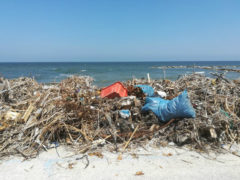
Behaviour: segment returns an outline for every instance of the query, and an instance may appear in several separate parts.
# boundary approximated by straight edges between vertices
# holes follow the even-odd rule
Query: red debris
[[[122,97],[126,97],[128,96],[128,92],[127,90],[121,82],[116,82],[111,85],[106,87],[101,90],[101,98],[107,97],[108,98]]]

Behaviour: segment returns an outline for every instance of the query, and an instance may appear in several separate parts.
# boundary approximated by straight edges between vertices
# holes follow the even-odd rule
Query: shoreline
[[[214,72],[213,66],[218,68],[233,69],[239,69],[240,61],[228,62],[220,62],[220,63],[209,61],[211,62],[184,62],[180,61],[178,62],[134,62],[130,63],[126,62],[117,64],[108,62],[104,64],[99,62],[99,64],[93,63],[86,63],[80,62],[75,64],[67,63],[64,64],[60,63],[44,63],[38,64],[34,63],[30,63],[27,65],[21,63],[17,64],[4,64],[0,67],[0,71],[4,77],[11,79],[16,78],[23,76],[30,77],[34,77],[39,83],[54,82],[59,82],[71,75],[86,75],[94,77],[97,80],[93,83],[101,87],[105,86],[119,80],[122,81],[126,81],[130,79],[134,76],[139,79],[146,76],[149,72],[152,78],[157,80],[163,78],[164,74],[162,68],[163,67],[168,68],[165,75],[166,79],[172,80],[176,81],[179,75],[190,74],[194,71],[194,63],[195,65],[195,71],[204,71],[207,77],[212,77],[209,73]],[[226,75],[227,78],[232,79],[236,79],[240,76],[238,72],[231,72],[229,71]],[[209,69],[197,69],[197,67],[209,67]],[[155,67],[159,67],[161,69],[151,68],[155,66]],[[178,67],[190,67],[186,69]],[[216,71],[219,72],[225,72],[223,71]]]

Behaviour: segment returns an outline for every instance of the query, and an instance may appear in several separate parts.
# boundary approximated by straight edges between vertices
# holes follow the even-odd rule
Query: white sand
[[[118,154],[108,152],[104,152],[102,159],[95,156],[89,156],[89,165],[85,170],[86,159],[76,160],[77,157],[82,157],[81,154],[66,158],[66,156],[74,153],[63,147],[59,147],[58,151],[61,157],[59,157],[54,149],[41,153],[38,158],[25,161],[22,162],[23,158],[15,157],[0,162],[0,180],[11,179],[29,179],[33,180],[44,179],[103,179],[165,179],[216,179],[240,179],[240,158],[229,153],[216,156],[217,155],[211,155],[201,154],[191,151],[174,147],[162,148],[155,148],[147,147],[148,150],[141,148],[124,153],[122,160],[117,160]],[[145,175],[138,176],[134,175],[138,171],[142,171]],[[169,152],[171,156],[166,156]],[[137,157],[131,154],[135,153]],[[72,162],[72,168],[70,168]]]

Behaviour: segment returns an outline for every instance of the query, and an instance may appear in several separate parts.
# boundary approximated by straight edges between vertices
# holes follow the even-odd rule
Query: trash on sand
[[[166,156],[168,157],[174,155],[171,153],[164,153],[161,155]]]
[[[90,156],[97,156],[97,157],[102,159],[103,158],[103,154],[100,152],[92,152],[87,154]]]
[[[69,169],[73,169],[74,167],[74,165],[78,164],[75,162],[73,163],[69,163],[68,166]]]
[[[137,171],[135,174],[136,176],[140,176],[145,174],[141,171]]]
[[[86,76],[72,76],[58,83],[48,84],[41,84],[30,78],[23,77],[15,79],[6,79],[0,78],[1,87],[0,94],[0,159],[8,156],[17,154],[27,158],[32,158],[37,157],[40,152],[45,151],[51,147],[51,143],[57,142],[61,145],[64,144],[74,148],[80,153],[95,151],[101,148],[106,147],[112,150],[121,152],[119,158],[120,160],[126,148],[145,144],[154,138],[158,142],[172,143],[178,146],[182,146],[186,144],[191,148],[208,152],[210,150],[219,151],[223,151],[222,144],[226,145],[240,142],[240,90],[239,81],[233,81],[226,78],[221,74],[214,73],[215,79],[196,74],[188,75],[181,77],[177,81],[151,79],[151,92],[163,91],[168,95],[165,99],[158,97],[146,97],[142,89],[136,85],[148,85],[147,79],[135,79],[127,81],[117,85],[124,92],[123,94],[117,89],[103,93],[103,88],[101,93],[111,98],[100,98],[100,94],[101,89],[92,84],[93,78]],[[120,114],[125,110],[130,113],[123,114],[126,119],[122,118]],[[167,122],[171,117],[184,119],[173,119]],[[195,119],[189,118],[183,117],[195,117]],[[118,148],[124,146],[123,150]],[[129,95],[129,97],[120,97],[125,96]],[[124,84],[125,89],[121,84]]]

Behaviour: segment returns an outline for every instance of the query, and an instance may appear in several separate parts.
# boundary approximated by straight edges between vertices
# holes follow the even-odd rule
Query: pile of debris
[[[240,139],[240,89],[238,82],[226,81],[219,76],[215,79],[193,74],[194,75],[184,76],[176,81],[135,79],[123,83],[126,88],[128,93],[128,97],[120,97],[102,98],[101,90],[92,84],[93,80],[91,77],[83,76],[74,76],[54,85],[38,84],[34,79],[28,78],[20,78],[12,80],[0,78],[0,157],[11,155],[19,154],[27,158],[32,158],[37,156],[39,152],[54,147],[58,144],[66,144],[79,149],[79,152],[85,152],[94,147],[101,146],[107,143],[113,144],[117,152],[120,145],[124,143],[131,138],[134,143],[144,143],[153,138],[159,138],[159,143],[168,142],[173,142],[177,145],[181,146],[187,144],[195,149],[204,150],[216,150],[220,149],[222,144],[226,144],[239,143]],[[163,98],[171,100],[187,89],[192,104],[196,112],[196,118],[175,118],[165,123],[161,122],[153,112],[142,112],[142,107],[145,104],[146,96],[141,88],[135,85],[142,84],[149,85],[154,88],[156,95],[165,94]]]
[[[176,121],[164,129],[159,132],[159,138],[163,140],[172,141],[179,145],[190,143],[195,148],[204,150],[211,149],[219,149],[224,144],[231,144],[240,142],[240,93],[240,89],[239,85],[219,76],[215,79],[214,79],[194,74],[179,79],[176,81],[162,81],[162,83],[156,82],[161,85],[161,89],[166,91],[171,98],[175,96],[185,89],[187,89],[190,96],[191,102],[196,112],[196,119],[185,119]]]

